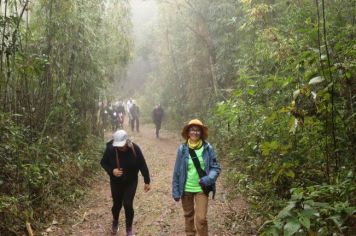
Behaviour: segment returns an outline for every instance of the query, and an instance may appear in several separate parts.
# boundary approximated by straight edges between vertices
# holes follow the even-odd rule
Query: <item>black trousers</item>
[[[139,132],[139,118],[137,117],[133,117],[130,122],[131,122],[131,129],[133,133],[134,129],[134,128],[136,124],[136,131]]]
[[[137,180],[133,180],[125,182],[117,183],[119,182],[110,181],[113,203],[112,210],[113,220],[117,221],[119,220],[119,216],[122,206],[124,206],[125,211],[126,227],[127,229],[132,227],[134,215],[133,202],[134,197],[136,192],[138,180],[136,179]]]
[[[160,122],[156,121],[155,123],[156,131],[156,136],[158,139],[159,135],[159,131],[161,128],[161,122],[159,121]]]

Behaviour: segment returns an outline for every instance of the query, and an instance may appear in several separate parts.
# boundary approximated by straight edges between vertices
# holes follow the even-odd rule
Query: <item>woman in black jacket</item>
[[[101,161],[101,165],[109,175],[111,190],[113,201],[112,211],[113,219],[111,231],[115,235],[118,231],[118,223],[120,211],[123,205],[125,210],[127,236],[134,236],[132,227],[134,215],[133,204],[133,200],[136,192],[138,180],[138,171],[140,171],[144,178],[144,191],[146,192],[150,190],[150,180],[149,171],[142,153],[139,146],[129,140],[127,133],[123,130],[117,130],[113,136],[113,140],[108,142],[103,157]]]

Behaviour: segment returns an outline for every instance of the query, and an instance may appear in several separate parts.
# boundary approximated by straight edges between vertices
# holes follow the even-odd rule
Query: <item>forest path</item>
[[[144,155],[150,171],[151,179],[151,190],[145,194],[143,190],[143,178],[139,172],[139,182],[134,202],[135,215],[134,222],[134,227],[136,235],[150,236],[160,236],[185,235],[184,230],[184,219],[181,202],[175,203],[171,196],[171,189],[172,171],[174,167],[176,152],[181,140],[177,134],[175,135],[164,130],[161,131],[161,138],[156,139],[153,126],[146,125],[141,128],[140,133],[128,131],[129,136],[133,141],[139,145]],[[56,222],[41,235],[110,235],[111,221],[111,205],[112,203],[108,177],[104,171],[98,177],[92,188],[83,201],[78,204],[78,208],[73,210],[72,215],[67,218],[64,222]],[[231,208],[226,200],[226,192],[223,187],[224,177],[223,171],[217,182],[217,192],[214,200],[209,200],[208,218],[209,230],[209,235],[239,235],[232,232],[228,232],[225,221],[231,214]],[[246,206],[242,199],[234,203],[233,214],[242,214]],[[120,231],[118,235],[125,235],[125,229],[124,224],[125,220],[123,208],[120,214]],[[106,141],[110,139],[110,135],[107,135]]]

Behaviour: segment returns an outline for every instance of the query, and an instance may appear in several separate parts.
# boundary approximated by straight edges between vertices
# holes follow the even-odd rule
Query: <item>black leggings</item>
[[[113,220],[117,221],[119,220],[119,216],[122,206],[124,206],[125,212],[126,224],[126,228],[131,228],[133,223],[134,214],[133,205],[133,200],[136,192],[138,180],[137,179],[129,182],[117,183],[116,183],[112,181],[110,183],[111,187],[111,191],[113,200],[113,204],[112,209]]]

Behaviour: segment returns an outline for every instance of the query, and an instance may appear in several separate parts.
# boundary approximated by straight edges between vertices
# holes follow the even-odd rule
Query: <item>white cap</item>
[[[127,131],[121,130],[119,130],[115,132],[113,136],[114,141],[113,142],[113,146],[116,147],[121,147],[125,146],[126,142],[127,142],[128,136],[126,132]]]

